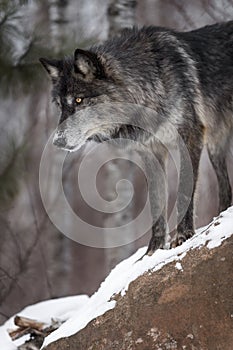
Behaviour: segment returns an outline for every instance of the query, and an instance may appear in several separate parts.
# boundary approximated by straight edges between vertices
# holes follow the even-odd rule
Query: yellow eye
[[[82,101],[82,98],[76,98],[76,101],[79,105]]]

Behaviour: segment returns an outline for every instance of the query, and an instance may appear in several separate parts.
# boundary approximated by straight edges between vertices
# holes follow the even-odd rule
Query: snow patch
[[[175,266],[177,269],[183,271],[183,268],[180,262],[177,262]]]
[[[25,308],[17,314],[21,316],[26,317],[49,324],[51,323],[51,318],[56,320],[65,321],[77,314],[78,310],[88,301],[89,297],[86,295],[80,295],[76,296],[72,296],[45,301],[29,306]],[[18,346],[22,344],[29,339],[29,334],[13,342],[8,334],[7,330],[17,328],[14,324],[14,315],[2,326],[0,328],[0,349],[5,350],[16,350]]]

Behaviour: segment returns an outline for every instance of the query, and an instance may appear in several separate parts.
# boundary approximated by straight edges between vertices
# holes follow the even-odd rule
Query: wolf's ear
[[[49,59],[45,58],[40,58],[39,60],[48,73],[52,80],[53,81],[57,80],[59,78],[60,66],[60,61],[56,60]]]
[[[96,78],[100,79],[105,77],[104,71],[103,67],[96,54],[92,52],[84,50],[78,49],[76,49],[74,53],[74,67],[75,73],[80,74],[81,74],[84,79],[87,80],[92,80]]]

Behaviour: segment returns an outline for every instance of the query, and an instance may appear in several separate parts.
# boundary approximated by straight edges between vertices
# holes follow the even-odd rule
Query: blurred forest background
[[[72,241],[59,232],[50,221],[43,207],[39,190],[39,166],[42,153],[49,136],[56,126],[58,117],[56,108],[51,105],[49,80],[38,62],[39,57],[59,57],[72,53],[76,47],[85,48],[93,43],[100,42],[117,33],[120,27],[150,25],[166,26],[179,30],[189,30],[208,24],[233,19],[233,1],[225,0],[76,0],[7,1],[0,0],[0,166],[0,324],[26,305],[49,298],[82,293],[91,294],[116,263],[131,254],[140,246],[148,243],[150,233],[132,243],[122,247],[109,249],[100,249],[87,247]],[[119,178],[124,177],[133,181],[135,191],[134,200],[124,213],[109,215],[95,211],[85,204],[78,192],[72,168],[78,164],[86,149],[69,157],[63,170],[63,183],[66,194],[75,211],[88,222],[106,228],[113,225],[120,225],[136,215],[141,207],[146,189],[145,180],[140,170],[124,161],[112,161],[103,168],[98,179],[98,188],[105,199],[111,200],[115,195],[115,185]],[[217,214],[217,187],[216,180],[205,151],[201,163],[201,178],[197,202],[196,225],[200,226],[208,223],[213,216]],[[174,200],[176,174],[171,165],[169,171],[169,212],[171,210]],[[233,177],[232,155],[230,153],[228,163],[232,181]],[[51,185],[48,190],[53,192],[55,187]]]

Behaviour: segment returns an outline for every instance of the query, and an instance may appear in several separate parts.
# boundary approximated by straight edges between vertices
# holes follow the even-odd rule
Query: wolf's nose
[[[59,138],[54,138],[53,143],[54,145],[61,148],[66,146],[67,143],[65,138],[63,137],[57,137]]]

